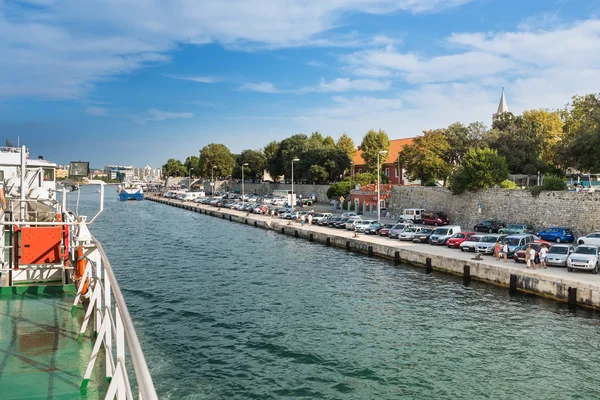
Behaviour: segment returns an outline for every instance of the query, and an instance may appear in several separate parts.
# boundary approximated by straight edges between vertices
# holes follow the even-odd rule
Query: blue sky
[[[209,143],[224,143],[235,153],[247,148],[258,149],[272,140],[281,140],[293,134],[319,131],[336,139],[345,131],[358,143],[369,128],[386,130],[391,139],[416,136],[423,130],[444,127],[456,121],[489,123],[497,107],[501,90],[505,86],[509,109],[515,113],[534,108],[562,108],[572,95],[600,92],[600,0],[303,0],[180,0],[176,1],[156,0],[0,0],[0,133],[0,141],[20,139],[33,153],[60,163],[88,159],[94,167],[112,163],[159,166],[172,157],[184,159]]]

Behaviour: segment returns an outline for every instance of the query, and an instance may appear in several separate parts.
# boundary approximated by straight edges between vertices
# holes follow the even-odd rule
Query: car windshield
[[[468,240],[468,241],[473,242],[479,242],[481,241],[481,237],[479,236],[471,236]]]
[[[411,227],[409,228],[408,228],[403,232],[408,233],[416,232],[417,230],[417,228],[415,227]]]
[[[499,239],[495,236],[485,236],[481,238],[480,242],[491,243],[495,242]]]
[[[387,229],[390,229],[394,226],[391,224],[385,224],[383,227]]]
[[[396,225],[391,229],[403,229],[405,225],[401,224],[398,224]]]
[[[509,224],[507,227],[507,228],[512,229],[522,229],[522,225],[513,224]]]
[[[596,255],[596,247],[586,246],[579,246],[575,249],[575,253],[578,254]]]
[[[433,234],[440,235],[446,235],[448,233],[448,229],[436,229],[433,233]]]
[[[457,233],[453,235],[452,238],[464,238],[466,237],[464,233]]]
[[[431,228],[425,228],[420,231],[421,234],[431,234],[433,231],[433,229]]]
[[[520,240],[519,238],[507,238],[502,242],[510,246],[516,246],[519,244]]]
[[[553,247],[549,250],[548,254],[559,254],[563,255],[568,254],[568,247],[559,246],[557,247]]]

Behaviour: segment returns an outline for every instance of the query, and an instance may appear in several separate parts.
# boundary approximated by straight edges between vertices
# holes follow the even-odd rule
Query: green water
[[[103,243],[123,289],[161,399],[267,399],[290,398],[357,399],[472,399],[539,399],[598,398],[600,383],[598,351],[600,344],[600,320],[597,314],[586,310],[568,311],[562,304],[524,295],[510,297],[507,290],[479,284],[464,287],[458,279],[440,274],[425,275],[421,269],[400,266],[266,231],[150,202],[121,202],[109,191],[105,213],[92,230]]]

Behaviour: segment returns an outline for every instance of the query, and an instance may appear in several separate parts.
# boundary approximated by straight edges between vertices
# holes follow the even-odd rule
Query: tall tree
[[[316,131],[311,134],[309,140],[312,147],[322,147],[324,143],[324,138],[322,134],[317,131]]]
[[[164,177],[186,176],[188,172],[187,168],[183,165],[181,161],[173,158],[172,158],[167,161],[167,163],[162,166],[162,173]]]
[[[291,163],[294,158],[299,158],[303,152],[309,145],[309,138],[304,134],[297,134],[283,140],[279,145],[274,167],[275,176],[285,175],[287,180],[288,176],[291,180]],[[301,177],[301,174],[296,174],[296,168],[295,170],[294,179],[296,180]],[[300,172],[307,171],[308,168],[304,168],[303,171],[297,171]]]
[[[416,137],[410,145],[405,146],[399,155],[400,163],[407,172],[410,180],[421,180],[423,184],[439,180],[446,180],[452,168],[445,158],[449,149],[449,145],[443,130],[442,129],[425,131],[423,136]]]
[[[323,146],[328,147],[335,147],[336,145],[334,139],[330,136],[326,136],[324,140],[323,141]]]
[[[457,122],[445,129],[444,133],[449,144],[449,148],[444,158],[450,164],[454,166],[460,165],[465,154],[470,148],[477,148],[483,145],[483,140],[487,133],[487,129],[483,123],[476,122],[466,126],[461,123]]]
[[[511,174],[522,174],[535,175],[539,171],[544,172],[549,170],[548,163],[541,159],[543,139],[541,135],[541,127],[537,122],[528,120],[520,116],[515,117],[512,113],[508,112],[500,115],[493,124],[493,128],[487,141],[490,148],[497,150],[498,154],[502,156],[506,159]]]
[[[376,172],[378,168],[377,163],[379,157],[379,167],[381,167],[387,158],[387,155],[380,155],[378,158],[378,153],[382,151],[389,151],[390,141],[386,132],[380,129],[379,131],[369,130],[363,138],[361,145],[361,149],[363,152],[362,156],[365,162],[367,170],[371,172]]]
[[[590,94],[583,96],[573,96],[571,104],[566,107],[561,114],[565,122],[563,128],[564,135],[559,145],[558,151],[559,159],[564,167],[570,167],[575,168],[581,171],[600,171],[600,95]]]
[[[188,156],[185,161],[184,164],[188,172],[188,175],[191,171],[192,176],[199,176],[200,174],[199,161],[199,157],[195,156]]]
[[[244,179],[251,179],[254,181],[260,181],[261,178],[267,165],[266,157],[262,151],[248,149],[242,151],[241,154],[236,157],[236,162],[233,170],[232,177],[238,179],[242,179],[241,168],[241,164],[248,163],[244,168]]]
[[[349,159],[353,161],[354,155],[356,152],[356,147],[353,140],[345,133],[338,139],[336,146],[347,153]]]
[[[272,141],[266,145],[263,150],[266,160],[266,168],[273,180],[277,180],[278,174],[277,167],[278,163],[277,160],[279,149],[280,142],[276,141]]]
[[[460,194],[466,190],[473,191],[482,188],[488,188],[498,184],[508,178],[509,173],[507,164],[505,158],[497,153],[497,151],[487,148],[480,149],[470,148],[465,154],[460,167],[453,172],[450,178],[450,183],[449,187],[454,194]]]
[[[540,155],[542,160],[555,166],[561,165],[557,157],[558,144],[563,135],[563,121],[562,123],[558,110],[553,112],[548,110],[539,109],[535,110],[524,111],[523,116],[524,119],[533,125],[537,124],[539,128],[539,135],[541,136],[542,144],[541,153]]]
[[[199,168],[203,177],[207,177],[211,176],[213,166],[217,166],[214,169],[214,175],[223,178],[231,176],[235,162],[234,157],[230,151],[225,145],[212,143],[202,148],[200,152]]]

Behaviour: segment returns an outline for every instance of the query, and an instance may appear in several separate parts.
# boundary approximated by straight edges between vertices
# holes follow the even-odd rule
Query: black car
[[[379,230],[385,225],[380,223],[376,223],[365,229],[364,232],[366,234],[372,234],[374,235],[378,234]]]
[[[421,231],[414,235],[413,240],[413,242],[418,243],[427,243],[435,228],[422,228]]]
[[[345,229],[345,227],[346,223],[351,219],[349,218],[342,218],[332,226],[338,229]]]
[[[335,224],[341,220],[342,220],[342,217],[336,217],[332,219],[327,221],[326,225],[330,227],[335,227]]]
[[[317,221],[317,224],[321,226],[327,226],[329,222],[333,220],[338,217],[329,216],[324,218],[323,218]]]
[[[494,220],[485,220],[487,221],[482,221],[477,224],[473,228],[474,231],[479,232],[498,233],[498,230],[504,227],[506,225],[502,223],[502,222]]]

